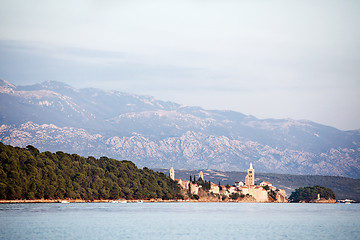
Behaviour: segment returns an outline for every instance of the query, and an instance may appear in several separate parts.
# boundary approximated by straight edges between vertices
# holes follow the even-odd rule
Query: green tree
[[[235,192],[234,194],[233,192],[230,196],[231,199],[235,200],[239,198],[240,198],[240,194]]]
[[[309,202],[317,199],[319,193],[322,198],[329,199],[335,199],[335,195],[331,189],[329,188],[324,187],[320,186],[315,186],[313,187],[307,187],[303,188],[301,187],[292,192],[289,198],[290,201],[294,202],[298,202],[302,201]]]
[[[0,199],[37,199],[44,198],[48,199],[65,198],[79,198],[92,200],[102,198],[126,198],[130,199],[135,198],[157,198],[172,199],[179,195],[180,189],[177,183],[162,173],[155,172],[147,168],[139,169],[130,161],[119,161],[105,157],[98,159],[91,157],[85,158],[75,154],[72,155],[59,151],[55,153],[47,152],[42,153],[34,147],[30,145],[25,149],[5,145],[0,142]]]

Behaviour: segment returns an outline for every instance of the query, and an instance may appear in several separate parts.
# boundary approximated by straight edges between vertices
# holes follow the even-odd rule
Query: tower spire
[[[171,169],[169,171],[169,175],[172,180],[175,180],[175,173],[173,167],[171,167]]]
[[[247,174],[245,180],[245,184],[246,186],[250,186],[254,185],[255,176],[254,175],[254,170],[252,164],[253,163],[250,163],[250,167],[247,172]]]

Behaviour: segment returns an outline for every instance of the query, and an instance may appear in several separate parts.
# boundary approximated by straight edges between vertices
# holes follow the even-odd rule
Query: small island
[[[336,203],[335,196],[335,195],[331,189],[325,187],[319,186],[316,186],[312,187],[297,188],[290,196],[289,199],[291,202],[310,203]]]

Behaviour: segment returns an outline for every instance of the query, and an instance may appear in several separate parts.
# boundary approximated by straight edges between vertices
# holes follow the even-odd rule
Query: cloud
[[[37,5],[30,1],[0,1],[1,77],[17,84],[33,83],[45,80],[55,80],[67,82],[76,87],[92,86],[148,94],[167,100],[210,108],[231,109],[262,117],[280,117],[305,118],[336,126],[343,129],[359,128],[360,116],[359,110],[360,101],[357,93],[360,89],[359,73],[360,53],[359,2],[353,1],[231,1],[204,1],[200,0],[168,1],[39,1]]]

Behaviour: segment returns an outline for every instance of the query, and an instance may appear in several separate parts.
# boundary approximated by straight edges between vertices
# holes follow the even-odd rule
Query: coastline
[[[197,200],[189,199],[185,200],[177,199],[172,200],[154,199],[139,199],[133,200],[135,199],[129,200],[123,199],[119,200],[103,199],[90,200],[76,199],[36,199],[32,200],[22,199],[18,199],[16,200],[0,200],[0,204],[5,204],[36,203],[167,203],[165,202],[171,203],[175,203],[179,202],[180,203],[188,202],[195,203],[213,203],[217,202],[218,203],[292,203],[290,202],[259,202],[251,200],[244,200],[240,201],[236,200],[214,201],[204,200]],[[337,204],[338,202],[333,199],[329,200],[323,200],[307,202],[298,202],[301,203],[307,203],[330,204]]]
[[[202,203],[207,202],[212,203],[210,202],[227,203],[273,203],[271,202],[258,202],[251,200],[238,201],[232,200],[220,201],[198,200],[189,199],[185,200],[177,199],[173,200],[153,199],[143,199],[129,200],[123,199],[119,200],[103,199],[90,200],[76,199],[35,199],[31,200],[23,199],[18,199],[16,200],[0,200],[0,204],[8,204],[29,203],[83,203],[116,203],[120,202],[133,203],[145,202],[143,203],[158,202],[193,202]],[[274,203],[278,203],[280,202],[276,202]]]

